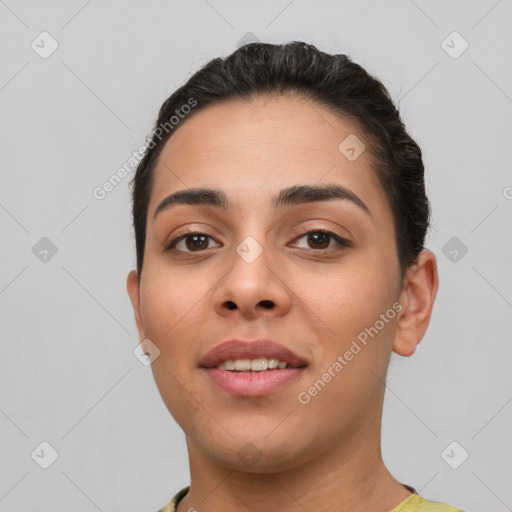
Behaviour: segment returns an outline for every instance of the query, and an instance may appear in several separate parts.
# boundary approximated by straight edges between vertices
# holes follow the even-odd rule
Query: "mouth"
[[[261,339],[249,341],[234,339],[223,342],[216,346],[204,355],[199,364],[202,368],[215,368],[219,365],[225,364],[219,369],[224,369],[230,371],[264,371],[276,369],[283,369],[287,367],[297,368],[307,366],[307,362],[296,354],[290,349],[273,341],[266,339]]]
[[[237,373],[259,373],[261,372],[278,370],[303,368],[307,365],[294,366],[285,361],[274,358],[260,357],[253,359],[230,359],[222,362],[215,366],[215,368]]]
[[[230,340],[215,347],[202,358],[200,365],[215,385],[232,396],[240,396],[251,397],[267,395],[273,393],[299,378],[304,372],[308,366],[307,362],[285,347],[270,340],[258,340],[252,341]]]

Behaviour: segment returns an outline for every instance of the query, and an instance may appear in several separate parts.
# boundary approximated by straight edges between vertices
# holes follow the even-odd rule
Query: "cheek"
[[[148,271],[141,284],[141,308],[146,330],[154,332],[160,339],[166,332],[170,336],[178,328],[182,320],[187,318],[190,314],[194,315],[194,308],[198,306],[200,300],[204,293],[202,284],[204,281],[195,274],[184,272],[177,272],[171,268],[160,265],[148,265]]]
[[[145,280],[141,285],[141,311],[146,337],[156,344],[160,350],[160,364],[165,366],[169,371],[181,373],[185,369],[196,363],[190,345],[193,341],[194,334],[199,332],[198,327],[202,325],[204,320],[200,310],[200,300],[204,294],[197,278],[184,280],[183,276],[177,277],[168,272],[149,273],[145,275]]]
[[[307,410],[329,417],[332,424],[339,424],[348,428],[351,423],[357,424],[364,417],[372,414],[383,390],[382,381],[389,361],[396,320],[395,310],[392,309],[393,297],[389,291],[388,282],[384,272],[367,272],[346,273],[342,278],[331,277],[329,287],[320,285],[318,293],[311,290],[307,293],[307,304],[309,309],[310,329],[314,330],[321,348],[321,356],[314,368],[303,392],[308,393],[312,398]],[[380,318],[388,312],[384,321]]]
[[[327,413],[338,421],[351,421],[344,416],[351,410],[355,417],[365,413],[382,390],[382,384],[379,379],[383,379],[389,360],[396,321],[396,312],[392,308],[394,297],[394,292],[390,282],[393,276],[376,258],[360,258],[354,265],[340,269],[338,273],[330,273],[328,278],[317,280],[318,287],[304,287],[302,291],[308,307],[309,328],[313,330],[320,347],[318,364],[312,370],[311,381],[307,384],[314,386],[318,379],[328,383],[314,402],[319,411],[329,409],[330,403],[335,402],[340,406]],[[317,387],[322,388],[323,384],[319,382]],[[380,318],[388,313],[385,319]]]
[[[374,324],[387,309],[391,307],[393,300],[392,289],[389,285],[388,271],[381,266],[372,265],[368,262],[362,262],[349,268],[341,268],[307,280],[301,281],[296,280],[294,291],[304,304],[308,316],[315,320],[314,324],[318,326],[331,342],[337,340],[341,343],[355,337],[361,330]]]
[[[141,311],[146,336],[160,349],[159,355],[153,362],[151,367],[156,386],[167,408],[176,421],[181,425],[190,421],[189,417],[199,416],[201,412],[199,405],[201,397],[197,395],[192,379],[193,375],[192,371],[197,363],[196,353],[191,348],[195,343],[194,339],[199,331],[198,326],[202,325],[203,321],[198,302],[203,294],[198,288],[196,279],[194,279],[195,287],[182,277],[178,279],[168,272],[148,272],[141,286]]]

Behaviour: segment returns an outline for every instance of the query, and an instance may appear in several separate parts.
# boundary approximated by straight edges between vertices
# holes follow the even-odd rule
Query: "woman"
[[[404,357],[412,355],[428,327],[438,286],[435,255],[423,247],[429,220],[429,204],[425,192],[421,149],[408,134],[384,85],[345,55],[329,55],[302,41],[281,45],[250,43],[226,58],[210,61],[164,102],[133,182],[133,214],[138,268],[129,273],[127,283],[141,342],[149,357],[155,381],[166,406],[186,435],[192,485],[181,490],[161,511],[369,511],[458,511],[454,507],[425,499],[410,486],[397,481],[387,469],[381,457],[380,431],[386,374],[392,351]]]

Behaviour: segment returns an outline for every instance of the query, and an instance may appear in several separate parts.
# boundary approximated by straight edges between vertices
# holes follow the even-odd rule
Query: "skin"
[[[148,337],[161,351],[150,367],[165,405],[185,433],[191,472],[191,489],[177,509],[181,512],[194,508],[202,512],[231,511],[364,511],[389,512],[411,494],[386,468],[381,457],[380,431],[386,372],[392,351],[404,357],[413,354],[428,326],[438,286],[435,254],[425,249],[401,279],[396,249],[394,225],[389,202],[371,167],[371,145],[357,127],[312,101],[290,96],[228,101],[199,110],[182,122],[165,145],[155,171],[155,179],[150,198],[143,271],[141,277],[132,269],[126,282],[141,342]],[[234,397],[216,387],[198,365],[202,356],[217,344],[235,338],[269,338],[283,344],[309,363],[301,378],[270,395],[252,398]],[[336,183],[349,189],[369,207],[371,216],[348,200],[336,199],[283,207],[275,213],[269,201],[280,189],[294,185]],[[298,394],[309,389],[365,329],[373,325],[396,302],[402,309],[306,406],[298,402]],[[156,207],[163,198],[175,191],[200,186],[224,189],[231,204],[228,210],[204,206],[176,205],[152,218]],[[186,226],[210,236],[198,249],[182,240],[176,251],[165,252],[166,243]],[[337,148],[349,134],[354,134],[367,145],[365,152],[351,162]],[[256,239],[264,252],[250,265],[234,250],[248,235]],[[338,246],[334,239],[312,239],[301,232],[325,228],[350,241],[351,247]],[[249,441],[260,458],[251,465],[237,454]]]

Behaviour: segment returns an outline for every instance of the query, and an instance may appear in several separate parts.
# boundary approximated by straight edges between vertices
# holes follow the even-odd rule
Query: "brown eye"
[[[345,247],[349,247],[350,243],[345,239],[328,230],[319,229],[307,231],[295,239],[296,241],[305,238],[308,245],[308,247],[301,247],[306,249],[310,248],[320,250],[325,250],[338,246],[338,248]],[[332,241],[334,241],[334,245],[330,245]]]
[[[307,240],[309,244],[314,246],[314,248],[318,248],[323,249],[328,248],[329,244],[330,244],[331,238],[327,233],[321,232],[315,232],[308,234]]]
[[[213,238],[203,233],[197,232],[191,232],[179,236],[173,239],[170,243],[166,249],[168,251],[174,249],[180,252],[199,252],[208,249],[209,243],[209,239],[213,241]]]
[[[208,237],[204,235],[198,234],[200,235],[187,235],[184,239],[186,247],[191,250],[199,249],[199,250],[208,248]]]

